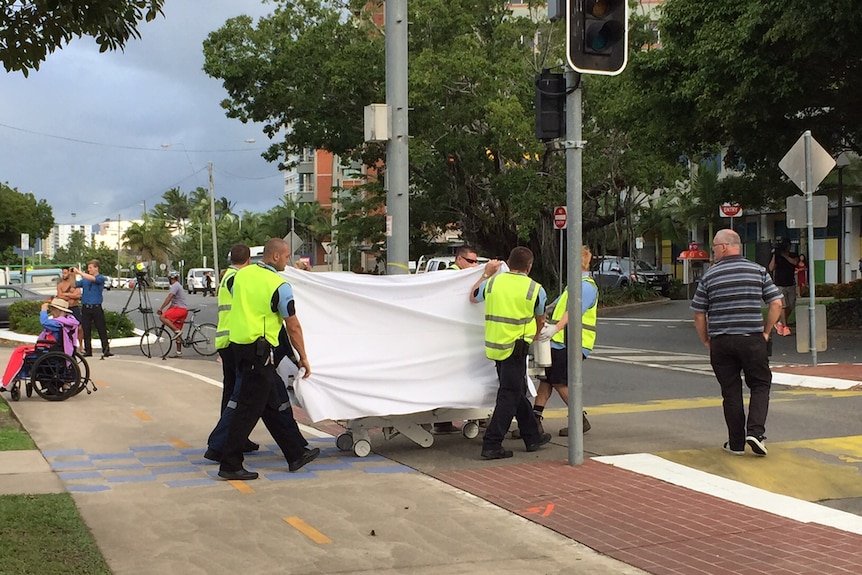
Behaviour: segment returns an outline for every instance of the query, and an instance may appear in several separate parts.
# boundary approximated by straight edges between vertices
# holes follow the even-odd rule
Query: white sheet
[[[417,413],[442,407],[471,409],[493,407],[498,386],[494,364],[484,356],[484,304],[469,303],[469,290],[485,269],[480,266],[471,269],[410,275],[378,276],[336,272],[308,272],[288,268],[283,274],[295,291],[297,315],[302,325],[312,373],[309,378],[296,380],[294,386],[297,397],[313,421],[328,419],[345,420],[366,417]]]

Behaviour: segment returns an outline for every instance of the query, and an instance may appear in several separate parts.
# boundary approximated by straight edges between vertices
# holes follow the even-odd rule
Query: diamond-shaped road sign
[[[810,146],[811,178],[812,190],[805,191],[806,180],[805,167],[806,162],[805,153],[805,144],[806,132],[795,143],[779,163],[781,170],[804,192],[813,192],[834,167],[836,163],[832,156],[809,134]]]

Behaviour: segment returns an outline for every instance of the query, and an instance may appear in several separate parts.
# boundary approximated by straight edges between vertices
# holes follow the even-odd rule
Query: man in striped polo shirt
[[[709,351],[712,368],[721,387],[724,415],[728,431],[728,440],[722,448],[733,455],[743,455],[746,443],[756,455],[765,456],[767,452],[764,441],[772,375],[768,364],[767,343],[772,329],[781,314],[782,296],[764,267],[741,257],[741,240],[736,232],[724,228],[715,235],[712,248],[716,263],[706,271],[701,279],[691,304],[697,333]],[[750,391],[749,409],[747,422],[743,401],[741,373],[745,375],[745,382]],[[762,314],[762,302],[769,305],[765,326]]]

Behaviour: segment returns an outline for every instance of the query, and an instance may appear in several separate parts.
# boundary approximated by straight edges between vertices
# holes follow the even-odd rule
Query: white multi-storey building
[[[42,247],[43,249],[43,255],[49,258],[53,258],[57,250],[67,246],[74,231],[81,231],[84,235],[84,240],[86,245],[91,245],[91,234],[89,225],[81,224],[57,224],[52,229],[47,238],[44,239]]]

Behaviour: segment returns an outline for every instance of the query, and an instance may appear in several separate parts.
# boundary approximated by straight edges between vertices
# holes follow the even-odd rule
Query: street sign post
[[[557,206],[554,210],[554,214],[553,219],[555,228],[559,230],[565,229],[567,222],[567,210],[565,206]]]
[[[560,230],[559,243],[559,282],[558,280],[559,293],[562,293],[563,265],[564,267],[563,252],[563,231],[566,227],[567,223],[567,210],[566,206],[557,206],[554,210],[553,222],[556,229]]]
[[[807,209],[806,222],[809,254],[813,249],[814,241],[814,208],[813,195],[816,188],[836,165],[835,159],[812,137],[810,130],[806,130],[778,164],[781,169],[801,190],[805,197]],[[812,357],[812,365],[817,366],[816,308],[815,301],[814,264],[808,257],[809,289],[809,304],[808,308],[809,328],[808,346]],[[799,338],[799,329],[796,336]]]

